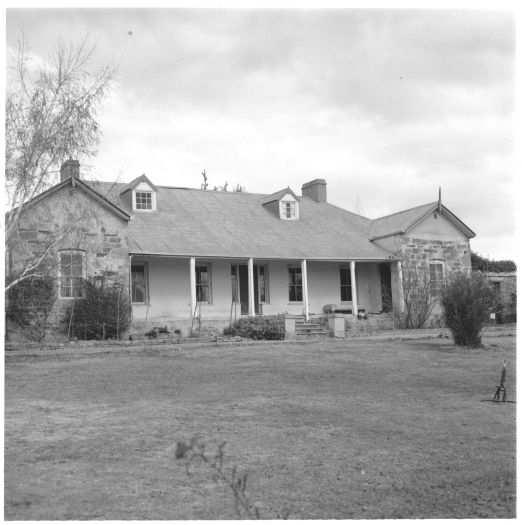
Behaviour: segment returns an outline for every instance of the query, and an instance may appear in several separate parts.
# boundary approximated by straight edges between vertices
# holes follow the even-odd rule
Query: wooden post
[[[304,258],[301,262],[302,282],[303,299],[304,311],[305,317],[307,322],[309,319],[309,299],[308,295],[307,272],[307,262]]]
[[[355,318],[358,314],[357,291],[356,279],[355,266],[355,261],[350,261],[351,288],[352,294],[352,312]]]
[[[248,313],[251,317],[255,315],[255,306],[254,283],[254,275],[253,258],[249,258],[248,263],[248,289],[249,293],[248,308]]]
[[[195,268],[196,266],[194,257],[190,257],[190,299],[191,317],[195,316],[197,302],[196,289],[196,273]]]

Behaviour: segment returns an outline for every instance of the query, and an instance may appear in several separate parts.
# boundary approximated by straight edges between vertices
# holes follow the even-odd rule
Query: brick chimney
[[[327,202],[326,180],[322,179],[316,179],[307,183],[303,184],[302,189],[302,195],[310,198],[317,202],[323,203]]]
[[[76,179],[80,179],[80,165],[78,160],[69,159],[63,163],[60,172],[60,183],[67,179],[73,177]]]

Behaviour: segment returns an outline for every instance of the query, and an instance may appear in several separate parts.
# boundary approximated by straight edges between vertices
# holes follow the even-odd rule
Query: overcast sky
[[[249,192],[272,193],[289,185],[299,196],[302,184],[317,177],[327,179],[329,202],[373,218],[437,200],[440,185],[443,202],[477,234],[471,249],[494,259],[515,258],[514,88],[515,40],[515,15],[508,11],[448,10],[292,10],[72,9],[8,9],[7,14],[7,52],[11,52],[24,29],[32,52],[45,60],[59,38],[76,42],[88,33],[98,44],[96,62],[118,64],[117,85],[99,115],[103,136],[98,155],[89,161],[92,179],[128,181],[144,173],[156,184],[199,188],[205,168],[211,186],[242,184]]]

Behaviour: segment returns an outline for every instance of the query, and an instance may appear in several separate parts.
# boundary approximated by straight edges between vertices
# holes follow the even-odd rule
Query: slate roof
[[[435,202],[409,209],[373,220],[369,232],[369,238],[374,239],[388,236],[405,231],[432,210],[438,203]]]
[[[439,205],[438,201],[401,211],[384,217],[373,220],[370,227],[368,236],[370,240],[374,240],[406,232],[412,228],[417,224],[425,217],[437,209]],[[441,213],[465,234],[469,237],[474,237],[475,233],[454,215],[448,208],[441,204]]]
[[[281,220],[263,206],[268,195],[157,186],[157,212],[134,212],[128,225],[131,253],[138,254],[207,257],[272,259],[361,260],[383,260],[392,258],[392,253],[368,241],[371,220],[327,203],[318,203],[307,197],[297,197],[300,204],[299,220],[291,221]],[[92,186],[119,207],[128,209],[119,196],[127,184],[89,182]]]

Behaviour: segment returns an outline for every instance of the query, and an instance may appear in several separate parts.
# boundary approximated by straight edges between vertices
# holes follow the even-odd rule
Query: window
[[[152,201],[152,192],[136,191],[135,194],[135,210],[153,210]]]
[[[442,288],[444,276],[443,271],[444,270],[442,262],[430,262],[430,288],[432,292],[440,292]]]
[[[211,303],[211,269],[210,264],[206,264],[202,265],[196,265],[196,296],[197,302],[206,303]]]
[[[349,266],[340,266],[340,292],[341,302],[345,301],[346,302],[352,301],[352,293],[351,274]]]
[[[288,267],[289,275],[289,302],[303,302],[302,277],[302,273],[300,267]]]
[[[142,263],[143,264],[133,264],[131,267],[132,299],[132,303],[141,304],[146,304],[148,301],[147,284],[147,271],[146,264]]]
[[[295,203],[291,202],[285,202],[283,203],[284,207],[284,217],[288,219],[294,218],[295,216]]]
[[[263,265],[257,267],[258,282],[259,296],[259,303],[269,303],[268,288],[268,267]]]
[[[280,219],[287,220],[297,220],[299,217],[299,212],[298,203],[291,194],[286,194],[279,202],[279,215]]]
[[[83,259],[83,253],[69,251],[60,253],[60,297],[65,298],[82,298],[82,281],[84,276]]]

